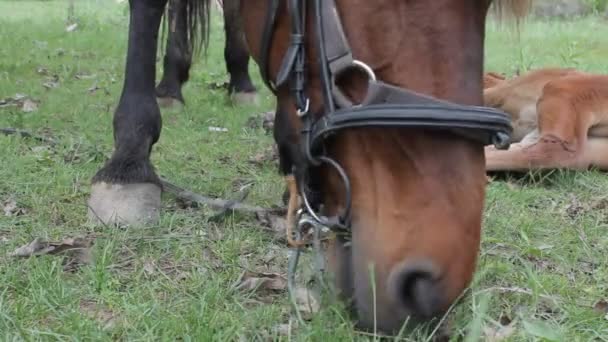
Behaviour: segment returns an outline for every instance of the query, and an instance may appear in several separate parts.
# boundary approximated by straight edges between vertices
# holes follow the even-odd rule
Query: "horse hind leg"
[[[161,80],[156,88],[156,94],[159,105],[164,108],[175,107],[181,107],[185,103],[182,90],[183,85],[189,80],[189,73],[192,62],[192,52],[188,44],[187,9],[185,0],[169,0],[168,13],[168,25],[165,55],[163,61],[163,74]]]
[[[91,192],[88,202],[88,215],[91,222],[106,224],[130,224],[153,223],[159,220],[161,200],[161,186],[150,159],[151,148],[159,139],[162,125],[160,112],[154,92],[157,33],[167,0],[130,0],[130,17],[125,79],[119,103],[115,111],[113,121],[115,148],[112,156],[93,178]]]
[[[224,57],[228,73],[230,78],[228,88],[229,94],[234,104],[258,104],[258,99],[257,90],[251,80],[248,69],[250,57],[246,43],[242,26],[239,14],[239,0],[226,0],[223,2],[224,26],[226,38],[224,53]]]
[[[524,171],[536,169],[587,169],[590,165],[589,158],[585,158],[588,143],[587,134],[591,121],[590,112],[576,110],[567,94],[556,92],[543,95],[538,104],[538,129],[527,135],[520,143],[512,144],[508,150],[504,151],[498,150],[492,147],[485,147],[486,171]]]

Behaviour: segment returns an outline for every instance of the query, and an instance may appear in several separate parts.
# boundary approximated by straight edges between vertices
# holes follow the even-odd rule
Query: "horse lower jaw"
[[[156,224],[160,218],[161,196],[161,189],[158,185],[150,183],[120,184],[113,184],[102,182],[92,184],[91,195],[88,201],[88,215],[89,221],[95,224],[108,225],[141,225]]]

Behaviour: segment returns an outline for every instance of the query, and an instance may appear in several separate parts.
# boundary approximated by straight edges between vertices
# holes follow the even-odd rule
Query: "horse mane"
[[[498,0],[493,2],[491,10],[495,16],[499,21],[505,20],[512,20],[514,19],[516,23],[518,23],[531,12],[533,0]]]

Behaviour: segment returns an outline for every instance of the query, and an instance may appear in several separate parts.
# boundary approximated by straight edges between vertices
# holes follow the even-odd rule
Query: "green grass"
[[[76,10],[79,26],[75,32],[65,33],[66,3],[61,1],[19,1],[0,1],[0,99],[22,92],[41,102],[37,111],[26,113],[12,107],[0,108],[0,127],[15,127],[52,137],[60,142],[53,148],[29,139],[0,135],[0,203],[13,198],[26,214],[0,218],[0,340],[233,340],[278,339],[315,340],[365,340],[370,337],[356,332],[341,307],[327,305],[308,323],[293,329],[290,336],[282,335],[275,328],[289,321],[290,307],[285,293],[261,295],[236,291],[234,287],[244,269],[285,273],[287,251],[248,217],[235,216],[220,224],[208,221],[208,211],[179,209],[172,198],[166,196],[161,223],[147,229],[114,230],[84,226],[90,178],[112,151],[111,121],[122,83],[128,12],[113,1],[78,1]],[[508,341],[560,340],[583,341],[608,338],[608,321],[592,309],[594,303],[608,297],[608,180],[602,172],[557,172],[529,175],[523,179],[492,182],[488,190],[481,256],[473,285],[448,319],[454,340],[467,335],[472,342],[500,321],[515,320],[515,330]],[[268,206],[279,203],[283,185],[273,163],[256,167],[247,160],[273,142],[260,128],[249,128],[246,123],[250,116],[273,108],[271,95],[264,89],[261,107],[230,107],[222,90],[209,89],[209,85],[226,79],[223,63],[221,22],[214,20],[210,55],[196,64],[184,94],[189,102],[184,111],[163,113],[163,134],[152,155],[160,174],[199,193],[228,197],[240,183],[254,182],[248,202]],[[487,69],[509,73],[548,65],[573,67],[607,73],[608,27],[599,17],[572,21],[527,22],[520,37],[492,23],[488,28]],[[23,260],[3,256],[37,237],[56,240],[85,233],[97,236],[93,249],[94,263],[74,273],[63,272],[60,258],[48,256]],[[59,87],[48,89],[42,86],[52,74],[58,76]],[[208,132],[209,125],[229,128],[227,133]],[[262,87],[256,68],[251,68],[257,84]],[[48,75],[37,72],[43,67]]]

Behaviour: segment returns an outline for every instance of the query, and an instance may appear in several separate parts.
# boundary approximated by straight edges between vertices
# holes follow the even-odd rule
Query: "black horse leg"
[[[224,14],[224,25],[226,37],[226,42],[224,52],[224,56],[227,69],[230,76],[229,85],[229,93],[235,103],[253,103],[257,102],[257,91],[250,78],[248,67],[250,57],[245,40],[242,25],[239,14],[239,0],[225,0],[223,12]]]
[[[159,180],[150,161],[150,154],[153,144],[158,141],[161,130],[161,115],[156,101],[154,89],[155,79],[155,63],[159,26],[167,0],[130,0],[130,19],[125,78],[121,97],[113,119],[115,149],[111,158],[93,178],[91,195],[89,201],[89,218],[96,222],[111,223],[125,223],[129,224],[155,222],[159,217],[161,188]]]
[[[159,104],[163,107],[168,107],[172,106],[176,103],[184,104],[184,99],[182,93],[182,86],[189,80],[189,72],[192,60],[192,52],[189,47],[188,41],[187,12],[186,1],[182,0],[169,0],[168,11],[168,24],[166,50],[163,62],[163,75],[161,80],[156,89],[156,94]]]

